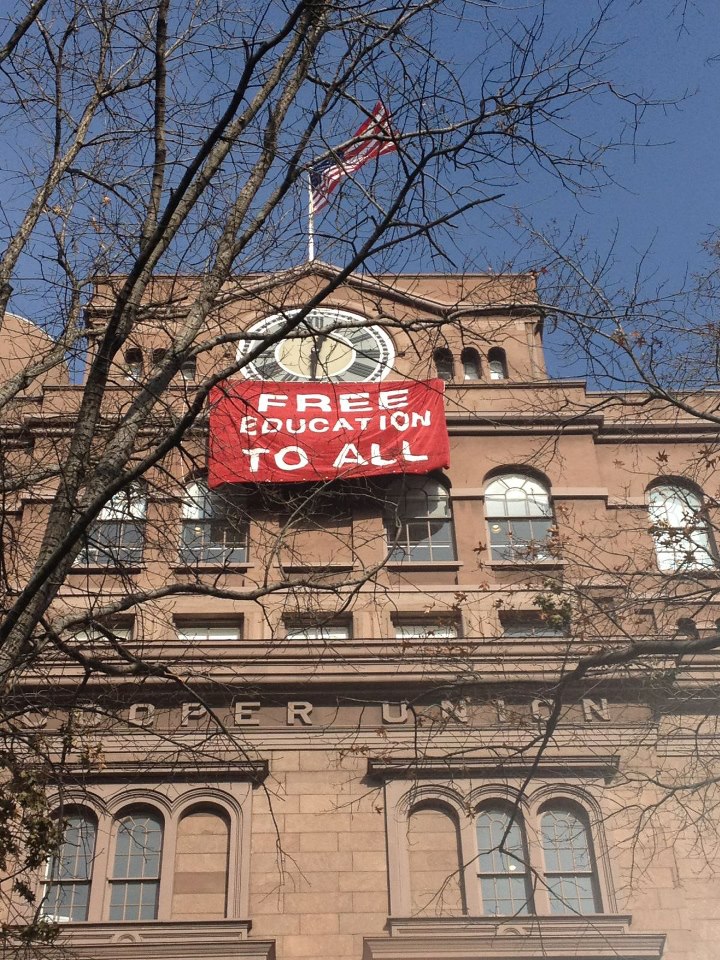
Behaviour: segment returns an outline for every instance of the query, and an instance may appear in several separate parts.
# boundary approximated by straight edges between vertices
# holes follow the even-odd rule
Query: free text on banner
[[[435,379],[421,382],[410,381],[362,383],[226,381],[213,389],[210,396],[209,485],[214,488],[224,483],[271,482],[301,482],[407,473],[424,473],[449,465],[449,447],[444,408],[444,381]]]

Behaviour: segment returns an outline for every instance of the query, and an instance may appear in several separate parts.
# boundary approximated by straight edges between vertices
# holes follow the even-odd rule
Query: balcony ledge
[[[389,938],[365,938],[363,960],[475,960],[479,957],[495,960],[564,960],[568,958],[594,960],[661,960],[666,935],[628,932],[631,917],[614,915],[593,915],[589,916],[528,916],[508,918],[475,917],[419,918],[390,918],[388,922]]]
[[[275,960],[275,940],[250,940],[251,921],[246,920],[223,920],[209,921],[175,921],[62,923],[55,946],[67,951],[70,956],[83,960],[146,960],[150,957],[166,960],[195,960],[200,956],[205,960]]]

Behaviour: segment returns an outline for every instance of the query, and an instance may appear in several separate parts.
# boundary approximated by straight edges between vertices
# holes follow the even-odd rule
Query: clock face
[[[311,311],[293,332],[245,365],[242,372],[250,379],[289,381],[319,381],[367,382],[383,380],[390,373],[395,355],[392,340],[379,326],[368,324],[363,317],[346,311],[328,308],[319,308]],[[240,362],[258,343],[258,338],[271,336],[285,325],[288,319],[301,311],[291,311],[263,319],[247,331],[253,336],[239,343],[237,357]]]

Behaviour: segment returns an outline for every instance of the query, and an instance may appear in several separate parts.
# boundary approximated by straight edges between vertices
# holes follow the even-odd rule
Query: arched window
[[[111,892],[109,921],[152,920],[157,918],[163,831],[162,822],[158,814],[144,809],[124,814],[117,822],[117,829],[112,873],[110,878]]]
[[[503,380],[508,378],[508,371],[505,350],[498,347],[492,347],[488,353],[488,365],[490,380],[496,381]]]
[[[197,362],[195,357],[189,357],[183,361],[180,367],[180,371],[181,379],[185,382],[195,382],[197,371]]]
[[[599,900],[597,892],[597,880],[589,829],[584,813],[565,805],[554,805],[543,808],[540,818],[540,833],[544,864],[544,875],[550,902],[550,909],[552,914],[590,914],[599,912]]]
[[[194,807],[183,815],[178,824],[175,848],[174,876],[172,902],[172,919],[197,920],[225,919],[227,911],[230,823],[226,813],[212,806]]]
[[[483,914],[492,916],[508,916],[533,913],[529,860],[524,830],[520,814],[503,805],[494,805],[481,808],[477,816],[478,872],[482,898]]]
[[[716,557],[707,520],[703,513],[703,503],[701,494],[690,486],[680,482],[669,482],[652,486],[648,495],[651,530],[654,541],[658,566],[661,571],[671,572],[679,570],[705,569],[716,566]]]
[[[146,497],[144,487],[138,482],[115,494],[101,509],[96,520],[89,529],[86,535],[86,545],[77,558],[77,563],[90,566],[101,565],[132,566],[141,563],[143,553],[146,511]]]
[[[427,803],[415,807],[409,814],[406,830],[408,848],[409,888],[412,916],[457,916],[463,913],[463,895],[461,878],[462,858],[460,848],[460,836],[459,825],[456,815],[442,804]]]
[[[454,359],[450,350],[446,348],[439,348],[434,351],[434,361],[437,377],[446,381],[452,381],[454,378]]]
[[[539,481],[520,474],[504,474],[491,480],[485,489],[485,512],[490,534],[490,554],[492,560],[510,560],[528,562],[547,559],[550,555],[547,541],[553,525],[553,516],[549,492]]]
[[[127,380],[138,381],[143,377],[144,364],[142,351],[138,348],[130,348],[125,351],[125,368]]]
[[[416,477],[404,477],[391,485],[388,491],[385,513],[385,523],[389,546],[389,560],[394,561],[453,561],[456,557],[449,490],[435,479]]]
[[[97,832],[96,818],[83,810],[69,812],[64,819],[64,828],[61,842],[56,852],[47,863],[41,912],[44,917],[55,922],[85,921],[88,917],[89,895]]]
[[[233,564],[246,562],[248,558],[248,532],[249,526],[245,509],[245,494],[233,492],[226,488],[210,491],[204,479],[195,479],[186,486],[182,507],[181,558],[183,563]]]
[[[473,348],[464,348],[461,354],[461,359],[463,370],[463,378],[466,382],[479,380],[481,375],[481,366],[480,357],[478,351]]]

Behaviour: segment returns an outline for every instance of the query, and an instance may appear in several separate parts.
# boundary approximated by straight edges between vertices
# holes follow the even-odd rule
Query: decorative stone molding
[[[481,777],[524,776],[537,768],[537,774],[543,777],[558,776],[563,778],[583,776],[610,779],[618,772],[619,758],[618,754],[571,753],[543,752],[538,762],[536,756],[518,757],[485,756],[453,758],[420,756],[383,758],[368,758],[367,775],[379,779],[410,777],[462,776]]]
[[[365,938],[363,960],[479,960],[534,960],[540,956],[545,960],[619,960],[661,960],[666,937],[661,934],[633,934],[628,931],[631,917],[618,915],[598,915],[590,917],[542,917],[534,916],[507,918],[391,918],[388,922],[389,938]]]
[[[55,945],[79,960],[170,960],[196,960],[201,957],[205,960],[275,960],[275,941],[252,941],[249,937],[252,922],[244,920],[206,921],[95,923],[70,923],[62,925]]]

